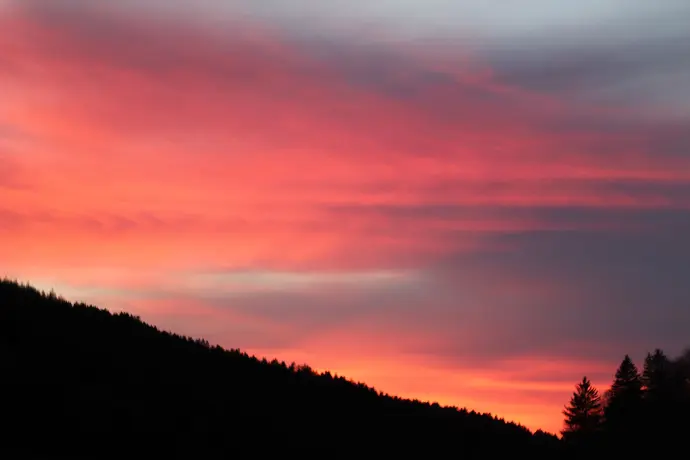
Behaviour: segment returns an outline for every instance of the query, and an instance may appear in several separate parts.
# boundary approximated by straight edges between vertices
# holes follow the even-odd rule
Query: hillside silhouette
[[[99,457],[118,451],[141,453],[142,445],[153,446],[156,456],[187,453],[195,458],[260,458],[276,455],[304,458],[387,458],[403,455],[440,456],[462,458],[493,458],[526,455],[530,458],[554,458],[563,444],[554,436],[540,431],[533,434],[525,427],[472,411],[392,397],[360,383],[326,373],[318,374],[307,366],[259,359],[235,349],[227,350],[204,341],[162,331],[129,314],[112,312],[80,303],[70,303],[60,297],[10,280],[0,280],[0,334],[2,450],[28,454],[100,453]]]

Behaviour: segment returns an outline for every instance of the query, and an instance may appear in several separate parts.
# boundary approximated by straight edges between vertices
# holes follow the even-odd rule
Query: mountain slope
[[[197,458],[228,457],[242,453],[253,458],[271,454],[297,454],[306,458],[387,456],[414,453],[451,455],[458,458],[485,458],[505,452],[550,458],[559,445],[555,437],[541,433],[533,436],[526,428],[485,415],[386,396],[366,386],[326,374],[318,375],[306,366],[296,367],[254,358],[237,350],[226,350],[195,340],[159,330],[128,314],[115,314],[88,305],[70,303],[52,294],[46,295],[29,286],[0,280],[0,362],[2,366],[1,396],[3,425],[12,427],[4,431],[6,446],[29,437],[35,442],[24,444],[24,449],[42,449],[50,454],[95,445],[132,450],[142,442],[155,443],[159,452],[193,452]]]

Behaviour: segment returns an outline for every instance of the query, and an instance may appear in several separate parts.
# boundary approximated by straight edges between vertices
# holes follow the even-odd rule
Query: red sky
[[[606,56],[627,56],[625,40],[604,49],[559,37],[574,62],[546,59],[559,54],[522,36],[470,41],[471,32],[435,42],[394,27],[361,26],[355,35],[353,18],[330,36],[276,0],[277,16],[253,10],[249,2],[202,3],[192,12],[182,1],[174,7],[155,1],[104,6],[84,1],[7,1],[0,3],[0,271],[67,297],[141,315],[148,322],[227,346],[343,374],[390,393],[470,407],[557,433],[561,427],[561,409],[584,373],[604,388],[625,352],[638,358],[654,347],[680,352],[690,320],[687,274],[690,246],[684,236],[690,227],[690,118],[668,94],[676,87],[659,81],[679,59],[674,47],[651,62],[639,56],[609,66]],[[647,92],[631,91],[638,76],[647,78]]]

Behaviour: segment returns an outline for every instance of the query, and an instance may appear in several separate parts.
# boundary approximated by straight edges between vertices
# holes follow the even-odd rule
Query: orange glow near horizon
[[[230,12],[201,10],[187,18],[178,12],[83,2],[72,8],[9,0],[0,10],[0,52],[0,273],[77,300],[136,314],[159,327],[207,339],[223,346],[335,372],[389,393],[492,413],[532,428],[558,432],[562,424],[561,410],[585,373],[604,390],[620,356],[659,346],[675,349],[684,338],[680,326],[690,324],[678,278],[689,252],[678,228],[690,228],[690,162],[687,124],[655,105],[642,117],[638,109],[609,98],[578,98],[574,90],[547,90],[500,71],[491,54],[462,43],[448,53],[401,40],[371,40],[371,46],[304,38],[285,26],[250,14],[215,23]],[[679,327],[667,333],[657,314]]]

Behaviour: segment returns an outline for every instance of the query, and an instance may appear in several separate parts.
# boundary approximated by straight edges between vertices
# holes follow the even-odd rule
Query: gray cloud
[[[411,0],[382,0],[375,2],[336,0],[327,3],[314,0],[269,0],[259,3],[241,0],[225,8],[220,0],[212,0],[205,3],[209,11],[217,13],[241,9],[264,20],[279,21],[292,28],[302,29],[304,33],[341,34],[352,34],[366,27],[376,27],[399,39],[415,39],[438,36],[462,38],[473,37],[483,40],[497,40],[514,41],[535,36],[582,36],[585,30],[592,36],[601,31],[612,31],[617,35],[663,35],[682,28],[683,14],[690,13],[690,7],[682,0],[667,0],[662,3],[652,4],[643,0],[587,0],[579,2],[577,6],[546,0],[535,0],[528,2],[503,2],[499,0],[468,0],[460,2],[452,0],[432,0],[422,3]],[[634,27],[640,23],[651,26],[635,31]]]
[[[495,331],[496,335],[489,335],[476,348],[496,353],[565,352],[577,355],[587,352],[586,347],[596,343],[595,351],[603,357],[614,358],[626,349],[637,356],[655,345],[676,353],[687,343],[687,330],[690,325],[690,295],[685,278],[690,266],[690,245],[685,237],[690,229],[690,212],[655,212],[636,214],[635,219],[648,221],[648,230],[643,232],[528,232],[490,237],[497,243],[513,249],[500,252],[467,254],[449,258],[436,267],[438,275],[450,287],[464,281],[482,302],[486,329]]]
[[[584,221],[601,218],[608,212],[621,223],[644,222],[644,230],[623,232],[575,231],[536,231],[485,235],[488,250],[450,252],[427,261],[417,275],[402,284],[344,285],[302,290],[284,289],[232,293],[210,290],[203,293],[169,294],[176,298],[193,297],[220,311],[227,311],[281,327],[280,337],[272,336],[271,327],[250,328],[242,332],[242,326],[231,321],[215,324],[212,329],[227,345],[259,348],[273,346],[293,347],[315,334],[326,335],[331,331],[365,329],[387,344],[409,353],[428,354],[449,363],[483,365],[513,357],[538,356],[604,360],[614,362],[626,352],[641,358],[647,350],[660,347],[675,355],[687,344],[687,331],[690,326],[690,294],[685,276],[690,270],[690,246],[685,235],[690,234],[690,211],[622,211],[579,209],[546,209],[534,211],[546,218]]]
[[[649,109],[650,104],[656,116],[664,115],[658,113],[660,108],[676,117],[681,116],[687,120],[690,114],[687,110],[690,102],[682,88],[690,86],[690,65],[685,58],[690,52],[690,31],[678,36],[650,39],[621,43],[611,42],[601,36],[601,41],[555,47],[531,47],[516,45],[490,52],[485,56],[498,78],[508,83],[537,91],[543,91],[591,102],[628,107],[632,110]],[[643,113],[636,116],[644,119],[648,114]],[[688,30],[690,30],[690,16],[688,16]]]
[[[647,221],[645,232],[527,232],[487,236],[497,246],[509,249],[493,251],[478,251],[441,257],[428,265],[422,278],[405,289],[393,288],[387,290],[309,295],[297,293],[257,294],[213,302],[293,327],[294,336],[349,325],[366,324],[383,337],[407,337],[396,342],[404,351],[430,354],[464,362],[474,359],[485,361],[528,355],[555,355],[616,360],[625,351],[638,356],[655,347],[663,347],[673,354],[685,347],[690,323],[690,292],[687,288],[686,275],[690,269],[690,248],[686,236],[690,231],[690,213],[676,211],[618,212],[619,221]],[[574,210],[568,219],[582,221],[609,211]],[[553,218],[568,213],[565,209],[542,212]],[[425,345],[424,338],[435,337]]]

